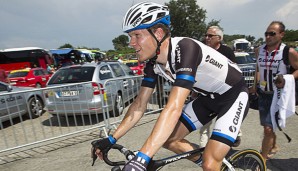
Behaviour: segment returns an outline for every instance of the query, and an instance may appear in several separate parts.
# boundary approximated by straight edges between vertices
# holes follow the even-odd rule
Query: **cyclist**
[[[206,146],[203,156],[203,162],[202,166],[204,170],[219,170],[223,159],[231,148],[237,136],[240,126],[248,111],[248,92],[240,70],[237,65],[215,50],[194,39],[183,37],[170,38],[170,17],[168,7],[163,5],[149,2],[142,2],[131,7],[127,12],[124,18],[123,25],[123,31],[127,33],[130,37],[130,44],[135,50],[139,61],[144,61],[149,60],[144,70],[144,77],[139,95],[129,108],[121,123],[114,133],[107,138],[97,141],[96,148],[96,154],[102,159],[100,150],[108,149],[120,138],[126,134],[142,117],[145,111],[149,99],[154,90],[158,74],[174,82],[166,105],[164,109],[161,113],[150,135],[143,146],[136,155],[136,157],[131,160],[124,166],[123,170],[128,171],[134,170],[136,171],[145,170],[154,154],[163,146],[177,153],[186,152],[198,147],[183,138],[193,131],[197,130],[217,116],[211,137]],[[184,106],[186,100],[192,89],[200,93],[199,97]],[[195,162],[199,157],[197,156],[191,160]],[[218,115],[208,115],[215,112]]]

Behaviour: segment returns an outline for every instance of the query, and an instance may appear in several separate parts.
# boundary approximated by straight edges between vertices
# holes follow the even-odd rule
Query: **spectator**
[[[119,53],[118,62],[123,63],[123,56],[124,55],[120,54]]]
[[[235,55],[232,49],[227,46],[226,46],[221,43],[223,39],[223,31],[217,26],[210,26],[207,30],[206,34],[205,35],[205,44],[211,47],[219,52],[232,61],[236,63]],[[202,147],[205,147],[211,134],[211,129],[210,129],[212,122],[209,122],[209,123],[202,127],[202,128],[200,131],[200,144],[198,144]],[[240,145],[241,139],[242,134],[240,130],[236,140],[233,146],[236,147]],[[197,95],[197,93],[192,93],[192,98],[195,98]]]
[[[2,82],[9,83],[10,82],[8,78],[8,76],[5,71],[5,70],[0,68],[0,81]]]
[[[289,63],[295,70],[298,69],[298,54],[293,48],[289,48],[281,41],[285,34],[285,26],[282,22],[278,21],[274,21],[269,24],[265,33],[265,44],[256,49],[257,67],[257,71],[255,77],[256,82],[258,83],[258,87],[257,91],[259,99],[258,104],[259,106],[260,122],[264,129],[264,136],[262,142],[261,154],[265,160],[271,158],[275,153],[279,151],[279,147],[276,141],[276,135],[274,132],[270,112],[270,108],[273,98],[273,90],[277,88],[283,88],[283,85],[279,85],[277,80],[275,83],[272,78],[273,78],[278,74],[287,74],[287,65],[283,61],[284,55],[288,53],[287,58],[289,59]],[[298,79],[298,73],[293,73],[295,79]],[[255,84],[252,93],[255,93],[257,84]],[[282,81],[284,84],[284,78]]]
[[[225,56],[233,62],[237,63],[236,62],[236,59],[233,50],[227,46],[226,46],[222,44],[223,38],[223,31],[217,26],[210,26],[208,29],[206,34],[205,35],[205,41],[206,45],[207,45],[211,47],[219,52]]]
[[[47,64],[47,70],[50,74],[52,72],[52,68],[50,64]]]

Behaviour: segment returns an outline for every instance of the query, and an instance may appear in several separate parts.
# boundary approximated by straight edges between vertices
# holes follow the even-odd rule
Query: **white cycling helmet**
[[[123,31],[127,33],[134,30],[140,29],[144,29],[149,28],[158,23],[161,23],[165,25],[170,25],[170,19],[169,10],[167,6],[151,2],[141,2],[131,7],[127,12],[124,17],[123,22]]]

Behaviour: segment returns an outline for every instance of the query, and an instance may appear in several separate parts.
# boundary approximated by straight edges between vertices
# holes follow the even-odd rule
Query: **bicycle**
[[[266,171],[266,165],[261,154],[257,151],[253,149],[243,149],[245,150],[236,151],[226,159],[224,157],[222,168],[221,166],[221,171],[234,171],[243,170],[262,171]],[[151,160],[148,166],[147,171],[153,171],[160,170],[164,166],[169,164],[186,158],[192,155],[202,155],[205,148],[201,148],[179,154],[174,155],[164,158],[156,160]],[[126,161],[118,161],[114,162],[109,159],[108,154],[110,149],[106,150],[102,151],[103,155],[103,159],[105,163],[113,167],[110,171],[121,171],[120,166],[125,165]],[[111,149],[115,149],[122,153],[125,157],[127,161],[133,158],[135,155],[133,151],[127,149],[123,146],[118,144],[114,144]],[[93,149],[93,160],[92,167],[97,157],[95,154],[95,149]],[[98,141],[96,140],[91,143]]]

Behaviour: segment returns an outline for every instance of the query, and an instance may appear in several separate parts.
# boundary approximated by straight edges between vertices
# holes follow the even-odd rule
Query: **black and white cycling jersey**
[[[150,64],[149,62],[144,71],[145,75],[144,82],[148,82],[143,84],[144,86],[149,85],[153,86],[152,82],[156,81],[156,75],[158,74],[168,79],[170,79],[164,73],[168,74],[174,81],[174,86],[178,86],[190,89],[194,88],[201,92],[205,92],[223,94],[242,79],[242,75],[241,71],[236,64],[232,62],[220,53],[208,46],[196,40],[188,38],[180,37],[171,38],[171,44],[169,50],[168,61],[165,67],[164,67],[159,64]]]
[[[196,40],[182,37],[171,38],[168,56],[168,60],[165,66],[148,62],[144,71],[144,79],[141,86],[144,86],[154,88],[158,74],[173,82],[173,86],[183,87],[191,90],[194,89],[204,95],[202,95],[184,106],[180,120],[190,132],[199,129],[204,125],[211,121],[213,118],[217,117],[211,138],[212,139],[222,142],[230,146],[232,146],[238,134],[242,122],[248,111],[248,91],[242,76],[242,73],[238,66],[220,53],[208,46]]]

